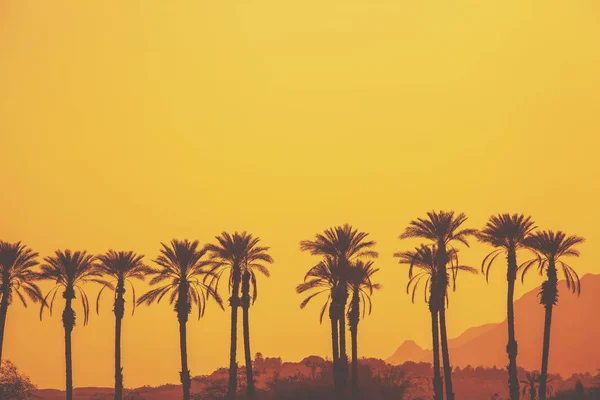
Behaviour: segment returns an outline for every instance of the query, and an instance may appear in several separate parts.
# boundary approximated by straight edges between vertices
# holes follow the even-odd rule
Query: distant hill
[[[600,275],[588,274],[581,279],[582,292],[580,297],[569,292],[564,281],[559,282],[559,304],[554,308],[553,315],[551,339],[551,350],[549,366],[550,372],[559,373],[565,377],[577,372],[596,372],[600,366],[600,323]],[[494,366],[503,367],[507,362],[505,349],[507,330],[507,320],[501,323],[489,324],[469,329],[459,336],[449,341],[452,366]],[[528,370],[540,370],[544,314],[543,307],[539,304],[538,289],[527,293],[515,302],[515,325],[519,348],[518,365]],[[406,361],[431,362],[432,358],[431,349],[422,349],[414,341],[410,340],[401,344],[394,354],[386,360],[389,364],[398,365]]]

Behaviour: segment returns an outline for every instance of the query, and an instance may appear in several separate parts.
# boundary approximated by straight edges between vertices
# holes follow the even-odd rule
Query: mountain
[[[587,274],[581,278],[582,291],[580,297],[569,292],[564,281],[559,282],[559,302],[553,311],[549,371],[567,376],[577,372],[596,372],[600,366],[600,343],[597,339],[600,335],[600,274]],[[494,366],[503,367],[508,363],[505,349],[507,338],[507,320],[500,323],[493,323],[471,328],[449,342],[452,366]],[[519,348],[518,353],[518,365],[528,370],[539,370],[541,361],[544,311],[539,301],[537,288],[524,295],[515,302],[515,326]],[[390,364],[398,365],[406,361],[431,362],[432,354],[430,349],[424,350],[411,340],[402,344],[391,357],[386,360]]]

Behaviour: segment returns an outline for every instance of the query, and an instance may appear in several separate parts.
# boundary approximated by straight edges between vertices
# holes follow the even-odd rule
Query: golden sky
[[[581,274],[598,271],[599,176],[600,90],[600,4],[596,0],[418,1],[376,0],[108,1],[97,2],[5,0],[0,3],[0,239],[23,241],[43,255],[66,248],[103,252],[109,249],[132,249],[155,258],[160,242],[182,237],[207,242],[222,231],[249,230],[273,249],[272,278],[259,281],[259,298],[251,313],[252,351],[296,361],[310,354],[330,354],[329,325],[318,325],[319,304],[301,312],[294,288],[317,259],[299,251],[299,242],[332,225],[348,223],[371,233],[381,254],[379,279],[385,290],[374,295],[374,314],[360,324],[360,355],[387,358],[405,338],[429,346],[429,317],[425,304],[412,305],[405,291],[406,269],[397,265],[392,253],[417,244],[396,239],[410,220],[434,208],[467,212],[470,227],[481,227],[492,212],[523,212],[533,215],[539,226],[586,236],[582,258],[572,264]],[[138,311],[124,320],[123,361],[126,387],[179,381],[178,324],[171,306],[139,307]],[[9,309],[3,353],[42,387],[64,387],[64,337],[59,311],[40,323],[37,308],[14,303]],[[100,316],[92,315],[88,326],[77,325],[74,334],[74,386],[113,384],[113,308],[106,296]],[[472,325],[503,320],[505,309],[505,273],[498,263],[488,286],[482,277],[462,277],[449,306],[449,334],[454,337]],[[188,322],[189,360],[193,376],[228,364],[228,314],[213,305],[203,320]],[[487,247],[476,245],[461,254],[464,262],[478,267]],[[533,274],[518,295],[540,283]],[[92,300],[99,289],[91,285],[86,289]]]

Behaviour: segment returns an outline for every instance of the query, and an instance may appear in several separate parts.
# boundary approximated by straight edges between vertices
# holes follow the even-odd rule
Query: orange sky
[[[106,0],[101,2],[4,0],[0,4],[0,239],[24,242],[44,255],[63,247],[101,253],[109,248],[133,250],[155,258],[160,242],[182,237],[207,242],[223,230],[249,230],[273,248],[272,279],[260,279],[259,299],[251,314],[253,351],[296,361],[309,354],[329,355],[328,325],[319,326],[317,303],[302,312],[294,288],[316,259],[299,251],[298,243],[330,225],[348,223],[371,233],[381,254],[379,279],[385,289],[374,296],[374,314],[360,324],[360,355],[387,358],[405,338],[429,346],[429,318],[424,304],[411,305],[405,293],[406,269],[397,265],[392,252],[417,244],[396,239],[410,220],[435,207],[468,212],[470,227],[481,227],[490,213],[521,212],[532,214],[540,226],[586,236],[582,259],[572,264],[582,274],[596,271],[598,233],[600,116],[600,6],[593,0],[424,1],[368,0],[264,0],[183,2]],[[124,322],[123,359],[126,387],[178,381],[179,361],[176,314],[167,304],[141,308]],[[40,323],[35,306],[25,309],[15,302],[9,309],[3,353],[42,387],[64,387],[63,333],[59,312]],[[92,315],[88,326],[77,325],[74,335],[74,386],[113,385],[113,317],[107,296],[100,316]],[[499,263],[488,286],[482,277],[462,277],[450,303],[449,332],[453,337],[472,325],[503,320],[505,304],[505,275]],[[188,323],[191,374],[207,373],[228,363],[228,314],[212,306],[203,320]],[[461,253],[464,261],[477,267],[488,248],[478,245]],[[525,287],[518,286],[518,295],[540,283],[533,274]],[[98,288],[91,285],[86,290],[94,300]]]

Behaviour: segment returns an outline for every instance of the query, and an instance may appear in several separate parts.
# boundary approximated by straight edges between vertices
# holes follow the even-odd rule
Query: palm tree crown
[[[117,252],[113,250],[110,250],[105,254],[97,256],[98,264],[98,269],[102,274],[110,279],[109,285],[104,285],[98,294],[96,306],[97,313],[99,310],[99,304],[101,295],[105,289],[114,284],[115,288],[115,295],[118,295],[117,291],[125,291],[125,285],[129,284],[132,290],[133,303],[132,304],[132,316],[135,310],[136,302],[135,288],[130,279],[135,279],[144,280],[146,274],[150,274],[154,271],[142,262],[145,255],[139,255],[131,251],[126,252],[122,251]]]
[[[89,302],[86,294],[82,287],[83,283],[94,282],[111,287],[109,283],[101,279],[102,274],[97,266],[95,257],[85,251],[75,251],[67,250],[63,251],[57,250],[54,256],[44,258],[45,264],[41,265],[41,279],[53,280],[57,283],[46,295],[40,311],[40,319],[42,317],[44,306],[48,306],[51,315],[56,295],[61,288],[64,289],[63,296],[66,299],[76,297],[76,291],[79,292],[84,314],[84,325],[87,324],[89,317]]]
[[[162,248],[160,254],[154,261],[160,268],[144,268],[145,272],[154,276],[149,283],[152,285],[163,284],[157,288],[150,290],[139,298],[138,305],[144,303],[149,305],[155,302],[159,303],[166,294],[171,293],[169,300],[170,304],[175,304],[175,311],[183,315],[189,314],[193,305],[198,305],[198,320],[204,315],[207,302],[211,296],[223,309],[222,300],[214,288],[209,285],[205,284],[205,278],[211,275],[208,268],[209,262],[202,259],[207,250],[199,248],[199,241],[178,240],[174,239],[170,242],[170,246],[161,242]]]
[[[500,254],[514,252],[526,246],[524,241],[536,227],[531,217],[520,214],[511,214],[506,213],[491,217],[484,228],[475,235],[480,242],[488,244],[496,248],[485,257],[482,263],[482,271],[488,281],[490,269],[494,261]]]
[[[374,274],[378,272],[380,268],[374,268],[374,264],[373,261],[365,261],[359,260],[348,270],[348,286],[352,289],[353,293],[357,293],[359,297],[359,301],[362,305],[362,310],[361,314],[363,317],[367,314],[371,315],[372,307],[371,296],[375,290],[382,290],[382,285],[378,283],[374,283],[372,279]],[[349,314],[356,310],[352,310],[352,304],[348,311]]]
[[[309,270],[304,277],[304,282],[296,286],[296,292],[300,294],[310,290],[317,290],[304,299],[300,305],[301,310],[306,307],[306,306],[312,299],[321,294],[327,294],[327,297],[320,313],[320,322],[322,323],[324,315],[328,306],[332,299],[332,293],[335,289],[339,281],[339,269],[335,261],[330,257],[325,257],[325,259],[320,262]]]
[[[313,255],[318,255],[334,257],[338,262],[347,263],[357,258],[376,258],[378,253],[371,249],[377,242],[365,240],[369,233],[359,232],[346,223],[345,225],[332,228],[326,229],[323,234],[317,234],[314,241],[305,240],[300,243],[301,250],[310,252]]]
[[[419,218],[410,222],[404,233],[400,235],[400,239],[413,238],[421,238],[428,239],[439,244],[448,244],[453,241],[458,241],[464,244],[468,247],[467,237],[476,233],[476,229],[458,229],[468,219],[463,212],[455,216],[454,211],[440,211],[438,212],[432,211],[427,213],[428,218]]]
[[[411,294],[411,298],[414,304],[416,292],[422,280],[424,284],[424,296],[425,302],[428,302],[433,291],[437,289],[433,283],[438,275],[438,269],[436,263],[436,258],[437,246],[433,245],[429,246],[422,244],[413,251],[397,252],[393,255],[399,259],[399,264],[405,264],[409,266],[408,277],[409,275],[409,281],[407,285],[407,293]],[[448,262],[447,266],[453,272],[454,282],[454,287],[458,271],[477,273],[477,270],[469,266],[459,264],[458,257],[458,249],[450,249],[448,252]],[[446,289],[444,296],[448,303],[448,293]]]
[[[8,295],[8,305],[12,302],[14,292],[26,308],[27,306],[26,296],[35,303],[43,299],[42,292],[35,282],[41,278],[40,274],[32,270],[38,263],[37,259],[38,254],[20,242],[11,243],[0,241],[0,300],[4,295]]]
[[[560,266],[567,284],[568,289],[575,293],[579,294],[581,289],[578,275],[573,268],[561,259],[564,257],[579,257],[580,252],[573,247],[582,243],[586,240],[582,237],[572,235],[568,237],[563,231],[541,231],[530,235],[524,242],[525,246],[532,250],[537,254],[537,258],[524,262],[520,267],[523,279],[532,266],[537,266],[540,276],[551,267],[556,268]]]

